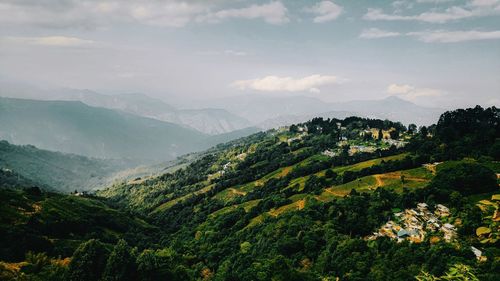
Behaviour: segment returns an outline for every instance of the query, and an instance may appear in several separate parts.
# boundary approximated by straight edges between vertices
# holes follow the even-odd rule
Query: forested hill
[[[221,145],[207,151],[197,160],[183,168],[153,178],[139,178],[112,186],[87,200],[102,200],[110,208],[128,213],[131,218],[139,217],[158,229],[153,233],[144,230],[115,232],[116,236],[110,238],[105,232],[85,232],[89,240],[77,246],[70,262],[64,264],[56,257],[63,253],[57,240],[52,240],[44,265],[33,270],[38,260],[31,255],[24,261],[3,255],[5,272],[11,276],[29,275],[41,278],[59,270],[62,280],[213,280],[496,280],[500,279],[499,216],[500,191],[497,176],[500,171],[500,114],[498,108],[476,108],[443,113],[436,125],[418,128],[394,122],[353,117],[342,120],[317,118],[305,123],[259,133]]]
[[[107,178],[116,172],[127,167],[127,162],[97,159],[72,154],[68,154],[39,149],[33,146],[29,145],[20,146],[11,144],[6,141],[0,141],[0,164],[1,182],[4,187],[25,187],[38,186],[50,190],[65,193],[73,192],[74,190],[87,191],[93,188],[104,186],[107,182]]]

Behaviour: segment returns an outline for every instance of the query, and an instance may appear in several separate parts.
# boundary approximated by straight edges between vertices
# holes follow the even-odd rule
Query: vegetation
[[[48,281],[46,272],[57,272],[67,280],[337,280],[487,280],[498,280],[500,276],[500,253],[496,229],[498,183],[495,175],[498,165],[490,150],[476,146],[493,147],[498,137],[498,112],[496,108],[476,108],[444,114],[436,126],[406,129],[401,123],[352,117],[342,120],[317,118],[305,123],[257,134],[221,145],[207,151],[185,167],[162,175],[114,185],[96,196],[74,196],[45,193],[35,189],[20,191],[2,190],[2,202],[10,202],[0,209],[4,241],[0,274],[12,279],[35,278]],[[442,218],[443,222],[457,228],[458,238],[450,241],[429,235],[420,243],[398,242],[382,237],[374,240],[367,238],[383,225],[394,212],[415,208],[418,203],[443,204],[450,207],[450,214]],[[461,129],[449,137],[446,132],[465,123],[477,123],[469,131]],[[34,242],[16,244],[15,237],[29,237]],[[486,127],[495,129],[480,137]],[[480,257],[470,249],[480,249]],[[24,255],[30,251],[39,256]],[[377,131],[377,136],[367,134]]]
[[[126,167],[125,163],[117,161],[94,159],[76,155],[42,150],[30,145],[21,146],[9,144],[7,141],[0,141],[0,177],[3,187],[16,187],[16,183],[20,183],[20,187],[28,187],[36,185],[51,190],[67,193],[72,192],[76,189],[81,190],[87,190],[105,184],[108,176],[115,172]]]

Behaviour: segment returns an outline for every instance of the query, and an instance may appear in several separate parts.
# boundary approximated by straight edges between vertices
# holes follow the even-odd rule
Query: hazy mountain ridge
[[[337,118],[343,118],[349,116],[356,116],[380,119],[387,119],[401,122],[405,124],[414,123],[421,125],[429,125],[437,121],[441,113],[445,111],[444,109],[430,108],[417,105],[413,103],[394,96],[376,100],[362,100],[334,103],[328,103],[312,97],[297,96],[289,97],[272,97],[260,95],[246,95],[244,96],[233,97],[214,100],[208,105],[213,106],[217,105],[234,113],[239,114],[252,122],[257,126],[265,129],[307,121],[314,117]]]
[[[122,110],[126,112],[145,117],[156,119],[189,127],[204,133],[214,135],[233,131],[251,126],[250,122],[239,116],[232,114],[226,110],[217,108],[179,109],[172,106],[158,99],[153,98],[143,94],[135,93],[130,94],[108,95],[101,94],[90,90],[77,90],[70,89],[66,90],[59,90],[53,98],[59,100],[71,100],[80,101],[91,106]]]
[[[15,98],[25,98],[39,100],[79,101],[94,107],[100,107],[122,111],[140,116],[177,124],[186,127],[197,130],[204,133],[213,135],[225,133],[253,126],[249,121],[224,109],[214,108],[180,109],[168,104],[161,100],[139,93],[130,93],[111,95],[102,94],[88,89],[66,89],[44,90],[22,85],[13,84],[9,86],[2,82],[4,89],[0,90],[0,96]]]
[[[40,148],[101,158],[128,158],[135,161],[165,161],[190,152],[203,150],[217,144],[210,140],[210,136],[191,129],[170,123],[113,110],[88,106],[81,102],[67,101],[41,101],[5,98],[0,98],[0,138],[15,144],[32,144]],[[222,136],[220,141],[229,141]]]

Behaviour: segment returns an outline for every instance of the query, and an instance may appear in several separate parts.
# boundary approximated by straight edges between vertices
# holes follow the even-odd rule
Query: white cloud
[[[454,0],[418,0],[415,2],[420,3],[431,3],[436,4],[449,2],[456,1]]]
[[[338,77],[329,75],[320,75],[316,74],[313,75],[297,79],[290,77],[267,76],[262,78],[247,80],[239,80],[232,83],[231,86],[242,90],[250,89],[260,91],[265,91],[274,92],[278,91],[287,92],[294,92],[307,91],[315,93],[320,92],[320,87],[334,84],[338,84],[342,81]]]
[[[280,1],[274,1],[269,3],[260,5],[253,5],[243,8],[224,9],[219,11],[202,15],[198,17],[198,21],[205,22],[218,22],[229,19],[262,19],[266,22],[272,24],[283,24],[289,22],[289,19],[287,15],[288,10]]]
[[[224,53],[228,55],[237,56],[247,56],[247,53],[243,51],[233,50],[227,49],[229,50],[224,50]]]
[[[367,29],[364,29],[359,36],[360,38],[367,39],[373,39],[384,38],[400,36],[401,34],[402,33],[383,30],[376,28],[371,28]]]
[[[427,31],[406,33],[410,36],[415,36],[418,40],[429,43],[437,42],[438,43],[453,43],[469,41],[483,40],[487,40],[500,39],[500,30],[494,31],[479,31],[475,30],[465,31],[450,31],[439,30],[435,31]]]
[[[363,17],[363,19],[373,21],[417,21],[431,23],[437,23],[442,24],[447,22],[476,17],[480,17],[494,15],[498,15],[500,12],[500,0],[474,0],[461,6],[454,6],[439,10],[434,9],[415,15],[401,15],[397,13],[388,14],[379,8],[369,8],[367,12]],[[443,1],[427,1],[425,2],[440,3]]]
[[[420,98],[424,98],[437,97],[445,95],[446,93],[440,90],[427,88],[417,88],[413,86],[405,84],[390,84],[387,89],[387,93],[390,95],[398,96],[403,98],[407,100],[413,101],[413,102]]]
[[[96,44],[94,41],[74,37],[58,36],[47,36],[45,37],[7,37],[4,39],[8,42],[23,44],[30,45],[46,46],[53,47],[88,47]]]
[[[469,5],[471,6],[480,7],[488,7],[500,5],[500,0],[472,0]]]
[[[418,15],[407,16],[403,15],[395,14],[388,14],[384,13],[382,9],[375,8],[377,9],[370,8],[367,13],[363,17],[363,19],[373,21],[383,20],[388,21],[419,21],[431,23],[445,23],[449,21],[463,19],[478,16],[481,14],[477,11],[473,10],[468,10],[461,7],[451,7],[442,12],[425,12]]]
[[[193,3],[171,1],[161,4],[154,2],[148,2],[138,5],[131,5],[125,13],[130,16],[138,22],[144,24],[168,27],[182,27],[195,19],[195,17],[202,13],[207,11],[206,7],[202,5]]]
[[[223,1],[162,0],[66,0],[22,0],[1,0],[0,5],[0,24],[21,25],[28,25],[49,28],[79,28],[90,29],[120,23],[128,24],[133,23],[166,27],[182,27],[193,22],[220,22],[224,20],[237,18],[252,19],[260,19],[272,24],[282,24],[289,21],[286,8],[279,0],[260,5],[252,5],[244,8],[224,9],[217,10],[217,4]]]
[[[331,21],[336,19],[340,16],[343,11],[343,7],[340,6],[331,1],[324,1],[317,3],[311,7],[306,8],[305,11],[318,15],[312,20],[316,23],[321,23]]]

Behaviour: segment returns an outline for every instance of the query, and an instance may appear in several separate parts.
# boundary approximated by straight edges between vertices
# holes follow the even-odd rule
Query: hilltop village
[[[339,135],[339,139],[335,147],[327,148],[321,154],[330,157],[335,157],[346,151],[349,156],[359,153],[373,153],[379,150],[386,150],[393,146],[399,149],[404,147],[409,142],[407,141],[411,136],[412,132],[404,133],[393,127],[388,129],[372,128],[367,127],[363,129],[354,129],[345,127],[340,123],[336,123],[337,128],[340,133]],[[300,141],[308,136],[309,128],[305,125],[296,125],[298,126],[284,127],[280,128],[280,132],[287,131],[290,133],[298,133],[287,139],[286,142],[290,145],[294,142]],[[322,131],[323,127],[315,127],[314,131]]]

